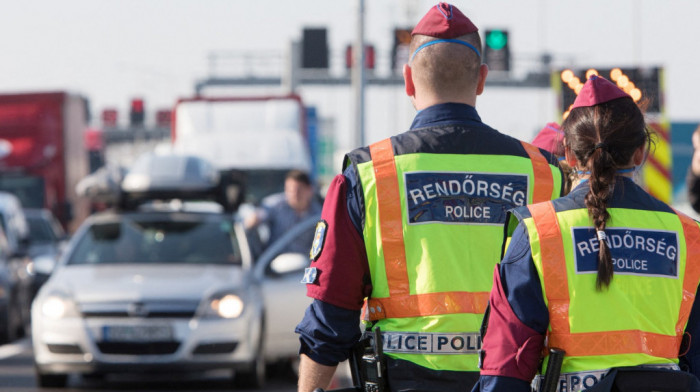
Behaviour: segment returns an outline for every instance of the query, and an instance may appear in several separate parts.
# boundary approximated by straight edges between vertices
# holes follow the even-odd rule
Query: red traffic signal
[[[171,123],[171,119],[172,111],[168,109],[163,109],[165,110],[158,110],[156,113],[156,126],[166,128],[170,127]]]
[[[104,109],[102,112],[102,116],[101,116],[103,127],[107,128],[111,127],[115,127],[117,126],[118,118],[118,112],[116,109],[110,108],[108,109]]]
[[[375,69],[375,50],[373,45],[365,45],[365,69]],[[353,65],[353,55],[354,51],[353,45],[347,45],[345,53],[345,61],[347,69],[351,69]]]
[[[137,98],[131,100],[130,117],[130,126],[143,126],[145,118],[144,102],[143,99]]]

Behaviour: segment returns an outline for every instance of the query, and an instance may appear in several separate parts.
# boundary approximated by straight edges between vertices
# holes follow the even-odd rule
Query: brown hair
[[[652,142],[641,109],[629,98],[620,98],[589,107],[579,107],[572,110],[561,126],[565,135],[566,145],[574,155],[580,165],[590,171],[590,189],[585,198],[585,205],[597,231],[604,231],[610,215],[607,209],[607,203],[614,189],[616,171],[620,168],[628,165],[635,151],[646,143],[648,152]],[[598,269],[596,287],[599,291],[609,286],[613,276],[613,267],[611,254],[607,242],[599,237]]]
[[[311,186],[312,184],[311,180],[308,174],[304,171],[296,169],[293,169],[286,173],[285,179],[292,179],[300,183],[304,184],[308,186]]]

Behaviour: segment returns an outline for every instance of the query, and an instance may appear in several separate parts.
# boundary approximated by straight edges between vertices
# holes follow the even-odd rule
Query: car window
[[[296,253],[301,254],[308,255],[312,245],[314,239],[315,231],[315,226],[311,226],[307,228],[298,232],[295,237],[291,239],[285,244],[283,249],[280,253]]]
[[[6,222],[6,218],[4,214],[0,212],[0,226],[1,226],[3,231],[6,232],[7,232]]]
[[[55,242],[57,239],[55,235],[49,222],[41,218],[37,217],[27,217],[27,221],[29,225],[30,239],[31,237],[32,242],[41,243]]]
[[[74,264],[154,263],[219,264],[242,264],[241,254],[236,242],[236,238],[231,223],[224,221],[174,221],[170,220],[154,221],[128,221],[95,224],[85,231],[83,237],[78,242],[67,263]]]
[[[313,241],[316,228],[314,225],[309,225],[307,221],[295,226],[276,243],[271,245],[270,250],[273,251],[270,263],[264,267],[265,274],[272,274],[276,275],[297,273],[304,270],[308,266],[309,254]]]
[[[65,237],[65,233],[59,221],[52,215],[48,218],[48,222],[50,226],[53,233],[53,236],[58,239],[62,239]]]

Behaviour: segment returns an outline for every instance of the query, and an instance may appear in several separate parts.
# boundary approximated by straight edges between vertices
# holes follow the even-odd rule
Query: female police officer
[[[700,228],[696,222],[649,195],[632,181],[633,171],[643,162],[650,140],[642,113],[630,96],[604,78],[593,76],[585,84],[562,126],[565,136],[567,162],[578,170],[580,181],[567,197],[514,209],[506,224],[511,240],[501,264],[496,268],[490,300],[490,314],[484,322],[481,378],[474,390],[530,391],[531,379],[538,390],[543,378],[535,373],[545,370],[548,357],[540,364],[543,347],[562,349],[566,352],[555,391],[601,390],[697,390],[697,379],[689,373],[677,371],[682,368],[700,374],[699,340],[682,338],[700,330],[700,309],[694,302],[700,276]],[[629,380],[645,385],[629,386]]]

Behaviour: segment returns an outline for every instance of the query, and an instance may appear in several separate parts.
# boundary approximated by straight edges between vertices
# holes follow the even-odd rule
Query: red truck
[[[85,135],[88,125],[88,103],[86,97],[66,92],[36,92],[34,93],[0,94],[0,191],[11,192],[19,197],[24,208],[49,208],[68,231],[72,232],[89,213],[89,204],[87,200],[79,199],[75,191],[75,184],[89,172],[88,151],[85,142]]]

